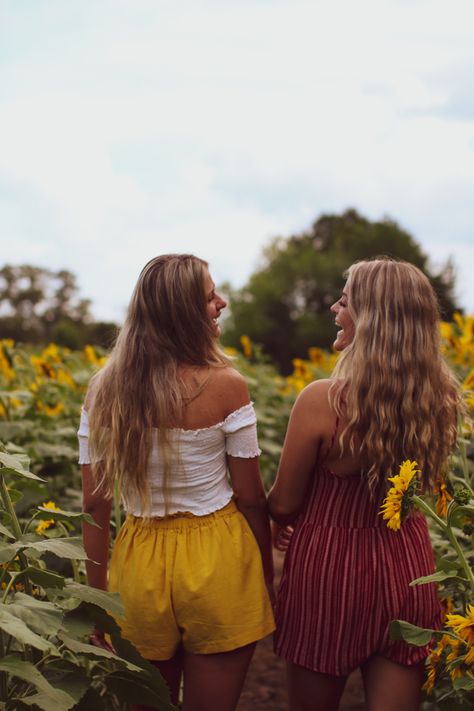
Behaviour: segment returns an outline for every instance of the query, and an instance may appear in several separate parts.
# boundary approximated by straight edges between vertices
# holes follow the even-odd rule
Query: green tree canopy
[[[330,305],[336,301],[344,284],[343,272],[355,261],[379,255],[387,255],[408,261],[419,267],[429,278],[438,296],[443,318],[449,319],[456,308],[454,293],[454,269],[449,261],[437,275],[430,272],[427,256],[411,236],[390,219],[372,222],[351,209],[340,215],[324,215],[316,221],[308,232],[288,238],[277,238],[265,249],[263,266],[251,276],[248,284],[236,292],[230,289],[231,315],[225,324],[224,344],[238,346],[240,335],[247,334],[253,342],[262,344],[264,351],[286,372],[290,372],[292,359],[296,357],[306,357],[308,348],[312,346],[329,347],[335,336],[334,318],[329,311]]]
[[[45,343],[51,341],[76,349],[88,343],[109,346],[116,328],[112,323],[95,323],[90,313],[90,300],[80,298],[75,274],[65,270],[54,271],[40,267],[26,264],[22,265],[7,265],[0,269],[0,337],[26,343]]]

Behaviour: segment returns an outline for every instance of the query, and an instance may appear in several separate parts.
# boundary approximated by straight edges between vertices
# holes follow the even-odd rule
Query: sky
[[[340,213],[352,206],[371,221],[389,217],[410,233],[428,255],[435,270],[451,257],[457,270],[457,296],[462,307],[474,312],[474,7],[470,0],[149,0],[0,0],[0,264],[30,264],[75,272],[82,296],[91,299],[95,318],[121,320],[138,275],[145,262],[160,253],[190,251],[209,261],[214,280],[240,287],[262,262],[262,249],[271,239],[304,232],[322,213]]]

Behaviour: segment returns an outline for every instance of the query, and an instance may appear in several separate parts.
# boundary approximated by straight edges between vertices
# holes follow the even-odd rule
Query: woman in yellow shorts
[[[158,256],[143,268],[133,294],[125,321],[105,367],[92,380],[82,414],[79,432],[80,457],[83,473],[84,510],[91,514],[100,527],[84,526],[84,543],[90,559],[99,563],[87,565],[88,581],[94,586],[119,592],[126,611],[121,631],[147,659],[154,662],[169,685],[172,701],[177,702],[181,677],[184,673],[183,710],[188,711],[232,711],[236,706],[256,643],[275,629],[271,605],[273,570],[265,495],[259,472],[255,414],[245,381],[218,347],[218,316],[227,303],[217,292],[205,262],[192,255]],[[107,577],[108,539],[112,491],[118,481],[127,518],[115,542]]]

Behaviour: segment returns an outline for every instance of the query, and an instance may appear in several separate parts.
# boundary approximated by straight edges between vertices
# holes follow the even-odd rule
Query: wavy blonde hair
[[[395,474],[404,459],[416,460],[422,472],[424,489],[430,489],[443,474],[447,459],[456,444],[458,416],[462,407],[459,385],[441,355],[439,331],[439,309],[436,296],[427,277],[413,264],[382,257],[355,263],[346,272],[347,281],[345,290],[348,296],[348,310],[355,328],[353,341],[342,353],[333,372],[329,396],[335,411],[346,422],[339,439],[342,452],[348,443],[351,454],[357,453],[363,461],[371,492],[390,473]]]
[[[158,441],[163,451],[165,476],[164,491],[166,504],[166,478],[170,471],[172,458],[176,456],[169,439],[169,429],[180,424],[186,399],[178,369],[180,364],[225,367],[230,361],[219,348],[206,308],[205,280],[208,264],[191,254],[170,254],[156,257],[147,263],[141,272],[130,302],[125,321],[105,367],[95,376],[90,388],[90,435],[91,461],[101,461],[93,470],[98,479],[98,488],[110,498],[117,480],[125,500],[140,500],[142,511],[147,512],[150,506],[147,473],[148,459],[153,442],[153,428],[158,429]]]

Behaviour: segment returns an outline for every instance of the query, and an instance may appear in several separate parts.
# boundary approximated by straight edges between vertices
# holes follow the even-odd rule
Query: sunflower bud
[[[466,488],[459,488],[455,490],[454,496],[454,500],[457,504],[462,505],[466,505],[470,502],[471,495],[470,491]]]

